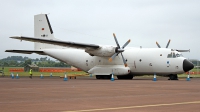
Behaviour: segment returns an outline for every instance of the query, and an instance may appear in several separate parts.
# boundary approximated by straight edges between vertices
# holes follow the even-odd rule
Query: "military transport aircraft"
[[[116,37],[114,33],[113,36],[117,46],[105,45],[100,45],[81,43],[66,41],[62,41],[54,38],[53,31],[48,18],[47,14],[39,14],[34,16],[34,37],[20,36],[14,36],[10,37],[10,38],[28,41],[35,42],[34,46],[34,50],[7,50],[4,52],[9,52],[29,54],[35,53],[41,55],[47,55],[54,58],[67,63],[73,66],[81,69],[86,72],[90,74],[96,75],[96,79],[110,79],[112,72],[119,79],[131,79],[135,76],[144,75],[152,75],[154,74],[164,76],[169,76],[169,80],[178,80],[177,74],[181,74],[190,70],[195,66],[185,58],[183,56],[180,52],[188,51],[186,50],[182,50],[170,49],[168,48],[170,40],[165,48],[161,48],[157,42],[158,48],[143,48],[125,47],[130,43],[130,39],[122,46],[120,46]]]

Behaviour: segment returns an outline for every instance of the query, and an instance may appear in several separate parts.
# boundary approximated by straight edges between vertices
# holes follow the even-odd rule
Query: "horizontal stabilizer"
[[[35,54],[45,55],[43,51],[39,51],[31,50],[6,50],[5,52],[19,53],[28,54],[37,53]]]
[[[21,36],[12,36],[14,37],[10,37],[10,38],[22,40],[36,42],[50,44],[62,46],[67,47],[81,48],[83,49],[87,48],[91,48],[96,49],[100,47],[99,45],[91,44],[80,43],[74,42],[65,41],[55,40],[50,39],[38,38],[29,37]]]

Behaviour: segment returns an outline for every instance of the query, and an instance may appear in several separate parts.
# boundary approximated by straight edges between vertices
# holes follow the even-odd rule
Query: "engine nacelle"
[[[115,53],[116,47],[110,46],[103,46],[97,49],[86,48],[85,51],[86,52],[90,54],[92,56],[102,56],[109,57],[113,55]]]
[[[128,67],[123,66],[125,65],[98,65],[94,67],[89,70],[88,73],[96,75],[109,75],[113,73],[115,74],[113,75],[126,75],[130,73],[130,68]]]

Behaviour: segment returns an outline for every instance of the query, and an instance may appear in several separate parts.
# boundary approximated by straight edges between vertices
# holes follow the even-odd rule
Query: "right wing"
[[[31,37],[19,36],[14,36],[10,37],[10,38],[22,40],[34,42],[36,42],[50,44],[62,46],[67,47],[81,48],[84,49],[86,48],[97,49],[101,47],[99,45],[91,44],[80,43],[74,42],[65,41],[55,40],[50,39],[36,38]]]

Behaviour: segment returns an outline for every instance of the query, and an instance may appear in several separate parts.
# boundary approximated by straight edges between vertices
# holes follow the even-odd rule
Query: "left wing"
[[[67,47],[72,47],[86,49],[84,48],[88,48],[97,49],[101,47],[99,45],[91,44],[80,43],[74,42],[65,41],[55,40],[49,39],[35,38],[31,37],[19,36],[14,36],[10,37],[10,38],[22,40],[34,42],[36,42],[50,44],[62,46]]]
[[[37,54],[44,55],[46,54],[42,51],[30,50],[6,50],[5,52],[19,53],[28,54],[36,53]]]

